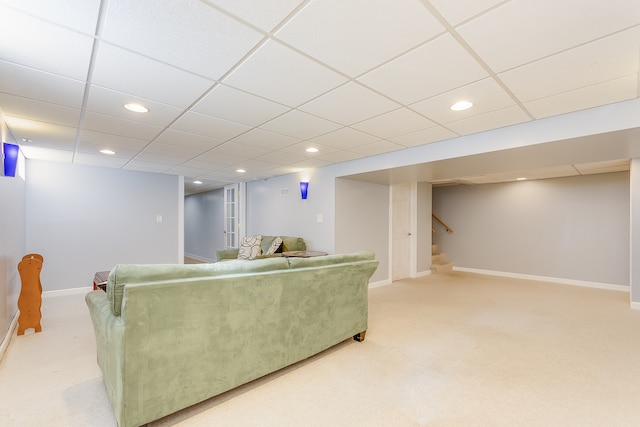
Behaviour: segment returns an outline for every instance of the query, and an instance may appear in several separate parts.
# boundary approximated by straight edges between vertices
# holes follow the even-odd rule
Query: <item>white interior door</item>
[[[411,254],[411,184],[396,184],[391,187],[392,195],[392,281],[403,279],[410,276]]]
[[[238,221],[239,217],[238,194],[238,188],[237,184],[234,184],[225,186],[224,191],[224,224],[225,244],[225,248],[238,248]]]

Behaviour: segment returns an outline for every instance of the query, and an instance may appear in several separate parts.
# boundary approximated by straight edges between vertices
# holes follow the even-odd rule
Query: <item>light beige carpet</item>
[[[640,426],[640,312],[630,310],[628,293],[460,273],[407,280],[370,290],[369,330],[363,343],[347,341],[315,357],[150,424],[156,426]],[[0,366],[0,426],[116,426],[96,362],[93,332],[82,294],[43,299],[43,333],[14,337]]]

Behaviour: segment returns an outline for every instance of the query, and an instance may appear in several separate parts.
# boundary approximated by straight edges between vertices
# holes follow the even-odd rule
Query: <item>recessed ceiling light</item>
[[[319,151],[318,149],[314,147],[311,147],[306,149],[306,152],[311,153],[315,153]]]
[[[124,108],[130,111],[138,113],[145,113],[149,112],[149,108],[148,108],[143,105],[136,103],[129,103],[124,105]]]
[[[197,181],[193,181],[193,183],[199,185],[203,183],[202,181],[196,180]]]
[[[237,169],[236,172],[240,173],[244,173],[247,171],[243,169]]]
[[[456,111],[462,111],[471,108],[473,105],[473,103],[469,101],[460,101],[453,104],[450,108],[451,110]]]
[[[116,153],[115,151],[108,149],[102,149],[104,150],[100,150],[100,153],[108,155],[115,155]]]
[[[22,138],[22,142],[29,143],[33,142],[32,141],[31,139],[27,138]]]

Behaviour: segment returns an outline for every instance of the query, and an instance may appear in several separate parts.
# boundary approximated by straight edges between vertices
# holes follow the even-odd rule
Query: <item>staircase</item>
[[[431,268],[432,274],[448,273],[453,271],[453,264],[446,261],[445,254],[437,252],[437,245],[432,243],[432,255]]]

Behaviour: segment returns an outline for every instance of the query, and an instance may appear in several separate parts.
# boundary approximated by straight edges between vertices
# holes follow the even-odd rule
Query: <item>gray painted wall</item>
[[[437,232],[433,241],[454,265],[460,267],[618,285],[629,285],[629,173],[615,173],[485,185],[441,187],[433,189],[433,212],[454,230],[452,234]]]
[[[26,253],[26,187],[25,182],[17,173],[15,177],[7,177],[0,175],[0,342],[2,342],[17,311],[17,302],[21,286],[21,282],[17,267],[22,258]]]
[[[335,232],[335,253],[346,253],[364,250],[371,250],[375,252],[377,258],[381,264],[372,277],[371,282],[383,281],[389,278],[389,224],[390,220],[389,197],[389,186],[373,184],[345,179],[336,179],[335,198],[335,215],[336,219]]]
[[[416,272],[419,274],[430,271],[431,265],[431,261],[432,229],[431,225],[432,205],[432,187],[431,183],[421,182],[417,184],[417,199],[416,197],[417,209],[416,216],[417,220],[416,229],[417,233],[416,238]]]
[[[630,202],[631,206],[630,211],[630,225],[631,229],[630,234],[631,243],[630,247],[631,293],[631,303],[633,308],[640,309],[640,158],[636,158],[631,161],[630,182]]]
[[[41,277],[44,291],[90,286],[96,271],[109,270],[117,263],[183,263],[183,205],[184,201],[183,178],[176,176],[39,161],[28,161],[26,181],[26,247],[29,252],[36,252],[45,256]],[[162,222],[157,222],[157,215],[162,215]]]
[[[221,189],[213,191],[191,195],[185,197],[184,213],[185,219],[185,255],[193,257],[205,261],[213,262],[216,261],[216,250],[224,248],[224,190]]]

